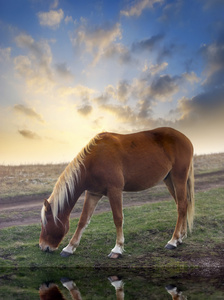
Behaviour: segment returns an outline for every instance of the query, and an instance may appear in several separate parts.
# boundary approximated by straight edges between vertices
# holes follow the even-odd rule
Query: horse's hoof
[[[62,251],[60,254],[61,257],[68,257],[72,255],[73,254],[65,251]]]
[[[167,243],[168,244],[164,247],[169,250],[173,250],[177,248],[177,247],[171,244]]]
[[[111,252],[108,256],[108,258],[113,259],[118,259],[122,257],[122,254],[118,253]]]

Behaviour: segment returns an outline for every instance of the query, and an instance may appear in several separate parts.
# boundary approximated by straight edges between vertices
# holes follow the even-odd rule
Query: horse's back
[[[100,134],[102,147],[107,149],[107,151],[117,153],[115,152],[119,152],[120,157],[122,155],[126,158],[130,156],[132,158],[133,155],[146,156],[154,157],[159,155],[164,154],[172,161],[181,152],[182,158],[184,154],[192,156],[193,152],[193,147],[189,139],[185,135],[178,131],[172,128],[166,127],[162,127],[151,130],[128,134],[120,134],[107,132]]]

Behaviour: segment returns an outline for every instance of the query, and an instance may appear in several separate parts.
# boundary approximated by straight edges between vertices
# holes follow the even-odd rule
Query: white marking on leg
[[[123,247],[120,246],[116,244],[115,246],[111,251],[114,253],[122,254],[123,252]]]
[[[112,284],[111,285],[115,287],[113,288],[117,289],[115,290],[122,289],[124,285],[122,280],[118,280],[110,283]]]
[[[124,290],[124,285],[123,281],[118,279],[118,278],[114,280],[113,281],[113,277],[110,277],[109,279],[111,283],[111,285],[115,288],[116,292],[116,298],[122,300],[124,300],[124,295],[125,297]]]
[[[182,244],[182,238],[180,237],[177,242],[179,243],[177,244]]]
[[[172,240],[172,239],[167,243],[175,247],[177,247],[177,240]]]
[[[65,287],[70,291],[76,287],[76,285],[72,280],[70,281],[64,282],[63,285]]]
[[[72,246],[68,244],[64,249],[63,247],[63,251],[73,254],[75,252],[76,248],[75,247],[74,250]]]

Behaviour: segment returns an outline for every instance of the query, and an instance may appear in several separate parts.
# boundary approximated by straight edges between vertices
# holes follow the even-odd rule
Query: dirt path
[[[42,195],[38,195],[20,196],[5,200],[4,201],[0,199],[0,228],[4,228],[13,226],[33,224],[40,223],[40,211],[42,207],[44,198],[48,198],[49,196],[47,193]],[[171,199],[171,198],[164,184],[160,182],[160,184],[150,190],[144,191],[137,193],[124,193],[124,207],[127,207],[145,204],[146,202],[167,201]],[[195,174],[195,192],[209,190],[215,188],[224,186],[224,170],[202,174]],[[96,213],[100,213],[106,211],[110,211],[109,202],[105,196],[99,203],[96,209]],[[82,195],[75,206],[75,208],[71,215],[72,218],[79,217],[83,205],[84,195]]]

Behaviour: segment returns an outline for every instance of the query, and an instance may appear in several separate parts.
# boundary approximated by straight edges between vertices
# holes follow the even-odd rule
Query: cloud
[[[79,113],[84,116],[85,116],[89,115],[92,111],[92,106],[90,105],[83,105],[83,106],[77,109],[78,113]]]
[[[57,9],[59,10],[51,10],[48,12],[39,12],[37,15],[39,19],[40,25],[49,27],[53,29],[56,29],[60,24],[64,17],[64,13],[62,9]]]
[[[21,34],[17,36],[16,36],[15,40],[18,47],[25,49],[28,49],[36,58],[40,59],[43,55],[44,51],[43,50],[43,42],[35,42],[35,40],[29,35],[25,34]]]
[[[218,132],[219,128],[222,128],[224,111],[224,87],[223,83],[224,73],[224,41],[219,39],[211,44],[201,46],[200,52],[205,60],[205,70],[204,72],[205,78],[201,85],[202,91],[191,98],[184,97],[180,100],[176,111],[180,116],[179,120],[177,120],[177,123],[191,128],[197,124],[198,128],[202,129],[206,128],[210,131],[215,129],[214,133]],[[199,80],[195,74],[192,71],[189,75],[183,74],[184,77],[193,82],[199,82]]]
[[[210,9],[214,7],[215,8],[220,8],[220,10],[223,6],[223,0],[200,0],[202,3],[205,10]]]
[[[167,63],[159,65],[151,65],[147,71],[143,72],[139,78],[135,78],[131,82],[124,80],[119,81],[116,85],[108,85],[102,94],[92,100],[97,105],[98,109],[113,115],[117,118],[118,122],[124,126],[129,125],[134,128],[147,128],[147,126],[170,126],[170,121],[159,119],[157,120],[153,118],[155,107],[162,102],[170,102],[174,100],[174,95],[175,95],[185,88],[188,83],[192,84],[199,80],[194,72],[188,73],[184,73],[178,76],[172,76],[168,74],[161,75],[159,76],[160,71],[167,67]],[[173,112],[173,116],[180,117],[180,111],[178,112]]]
[[[113,97],[112,98],[117,100],[118,102],[123,103],[127,102],[128,98],[130,95],[130,91],[131,87],[127,80],[122,80],[120,81],[119,81],[116,87],[111,86],[113,85],[108,85],[106,88],[106,92],[107,98]]]
[[[130,91],[130,84],[125,80],[123,80],[119,82],[117,88],[117,97],[119,101],[123,103],[127,102]]]
[[[117,58],[118,60],[121,64],[125,64],[136,63],[136,60],[133,58],[131,53],[127,47],[119,43],[114,44],[110,45],[110,47],[106,48],[103,54],[102,53],[102,58]]]
[[[81,97],[83,99],[89,99],[90,95],[92,95],[96,93],[96,90],[94,90],[85,86],[81,85],[77,85],[73,87],[67,87],[65,86],[58,89],[58,93],[63,97],[68,96],[74,96]]]
[[[55,69],[58,75],[63,79],[68,80],[72,80],[74,77],[71,72],[67,66],[67,64],[65,63],[59,63],[55,65]]]
[[[174,94],[179,90],[179,86],[178,84],[180,77],[176,76],[174,77],[169,76],[171,75],[163,75],[158,78],[154,80],[151,86],[151,95],[154,97],[162,98],[164,97],[168,97]]]
[[[16,106],[15,104],[13,108],[14,110],[14,111],[29,117],[33,119],[35,119],[40,122],[43,123],[45,122],[42,116],[35,111],[34,109],[21,104],[16,104]]]
[[[57,8],[59,4],[59,0],[54,0],[52,4],[50,6],[51,9],[56,9]]]
[[[158,34],[146,39],[145,39],[139,42],[133,43],[132,48],[133,51],[142,51],[146,50],[147,51],[152,51],[150,50],[154,49],[155,45],[164,38],[164,34]]]
[[[182,115],[181,119],[190,120],[197,118],[199,118],[199,120],[203,120],[203,119],[207,120],[212,118],[213,119],[214,117],[214,121],[219,115],[219,120],[223,120],[224,110],[224,87],[217,89],[215,89],[201,93],[193,97],[192,99],[188,99],[184,98],[179,102],[179,109],[182,114]]]
[[[167,62],[164,62],[160,64],[156,64],[154,65],[152,64],[148,66],[148,65],[146,62],[143,69],[143,72],[146,72],[153,76],[161,72],[167,68],[168,64]]]
[[[92,28],[88,28],[85,22],[83,22],[83,23],[76,31],[75,37],[73,38],[72,39],[73,46],[81,49],[84,45],[84,50],[94,56],[93,63],[93,65],[97,64],[100,59],[104,54],[109,52],[107,52],[110,48],[117,39],[121,39],[122,35],[121,34],[121,30],[119,22],[113,25],[104,25],[100,27]]]
[[[145,9],[152,9],[156,3],[163,3],[163,0],[137,0],[139,1],[135,1],[135,4],[129,8],[120,12],[121,14],[127,17],[133,17],[131,16],[139,17]]]
[[[51,66],[52,58],[51,48],[46,40],[41,40],[37,42],[30,36],[25,34],[20,34],[15,39],[18,46],[26,51],[28,51],[28,55],[20,55],[14,58],[14,63],[15,69],[18,73],[22,77],[26,80],[27,84],[33,88],[33,91],[42,91],[50,88],[54,85],[54,81],[53,74]]]
[[[9,47],[5,48],[0,48],[0,61],[5,62],[3,61],[8,61],[10,60],[11,52],[11,48]]]
[[[176,53],[179,54],[180,54],[180,53],[182,46],[180,46],[174,43],[169,43],[171,44],[165,45],[160,49],[158,51],[158,56],[157,60],[159,64],[160,63],[165,59],[173,57]]]
[[[215,86],[221,86],[223,85],[224,65],[224,40],[220,39],[216,41],[215,42],[208,45],[203,45],[200,50],[205,60],[206,64],[205,73],[207,77],[203,84],[205,88],[211,88]]]
[[[66,16],[64,20],[65,24],[72,23],[74,22],[72,16]]]
[[[129,123],[134,123],[136,120],[136,116],[134,112],[130,106],[126,105],[125,106],[123,105],[106,104],[102,104],[99,108],[110,113],[114,115],[121,121]]]
[[[169,3],[164,6],[162,15],[161,16],[159,19],[161,21],[167,21],[174,20],[174,18],[179,17],[181,15],[180,12],[182,8],[183,4],[183,0],[177,0],[172,3]]]
[[[189,82],[193,84],[194,83],[198,83],[200,80],[200,78],[196,76],[198,75],[194,74],[196,73],[192,71],[190,72],[186,72],[182,74],[183,79],[184,78]]]
[[[41,138],[39,135],[32,131],[28,130],[18,130],[19,134],[23,136],[25,138],[33,140],[40,140]]]

